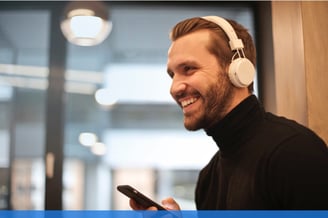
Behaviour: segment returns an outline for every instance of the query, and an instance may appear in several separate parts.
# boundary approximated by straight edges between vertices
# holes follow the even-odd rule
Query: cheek
[[[215,87],[219,85],[219,83],[218,85],[219,80],[217,75],[211,75],[207,74],[207,75],[205,74],[204,76],[200,77],[198,81],[199,85],[203,91],[208,92],[208,91],[213,89]]]
[[[227,93],[229,89],[230,91],[231,84],[227,74],[222,73],[218,73],[218,76],[214,77],[208,78],[208,80],[206,88],[204,88],[203,95],[208,104],[210,104],[211,105],[206,107],[214,107],[217,103],[225,94],[226,91]]]

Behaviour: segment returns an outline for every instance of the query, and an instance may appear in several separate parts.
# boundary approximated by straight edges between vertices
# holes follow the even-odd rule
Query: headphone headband
[[[229,44],[232,51],[237,50],[243,49],[244,47],[242,40],[238,38],[233,28],[229,22],[222,18],[217,16],[206,16],[201,18],[207,20],[216,24],[222,28],[229,39]]]

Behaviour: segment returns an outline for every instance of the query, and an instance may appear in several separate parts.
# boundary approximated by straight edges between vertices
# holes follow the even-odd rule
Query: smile
[[[183,108],[192,104],[197,101],[198,98],[189,98],[191,99],[183,100],[181,103],[181,105]]]

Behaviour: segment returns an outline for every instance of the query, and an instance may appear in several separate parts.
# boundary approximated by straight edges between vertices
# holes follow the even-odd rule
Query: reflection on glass
[[[94,133],[90,133],[84,132],[79,135],[79,141],[82,145],[86,146],[90,146],[94,145],[97,141],[97,137]]]

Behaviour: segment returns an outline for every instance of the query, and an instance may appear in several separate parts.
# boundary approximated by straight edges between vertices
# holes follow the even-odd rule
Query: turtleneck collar
[[[212,137],[218,146],[220,150],[222,155],[227,155],[234,152],[238,150],[245,140],[257,132],[255,130],[255,124],[263,120],[264,114],[264,110],[258,101],[256,95],[251,95],[245,99],[231,111],[220,121],[210,129],[206,130],[207,135],[212,136]]]

